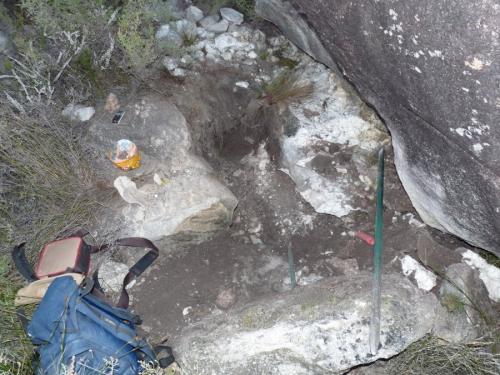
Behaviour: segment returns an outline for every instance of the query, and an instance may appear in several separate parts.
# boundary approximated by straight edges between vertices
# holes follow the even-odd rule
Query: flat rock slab
[[[383,275],[382,295],[381,348],[377,355],[371,356],[368,343],[371,299],[371,274],[361,273],[356,275],[326,280],[311,287],[298,288],[291,292],[270,296],[250,305],[224,313],[216,314],[184,330],[177,341],[171,345],[176,349],[177,358],[185,374],[229,374],[233,375],[268,374],[328,374],[342,372],[354,366],[393,356],[403,350],[410,344],[431,331],[438,316],[442,316],[442,309],[436,297],[432,294],[421,291],[400,274]]]

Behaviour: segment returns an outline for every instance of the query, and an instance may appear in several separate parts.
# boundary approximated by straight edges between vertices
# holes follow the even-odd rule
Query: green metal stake
[[[373,273],[372,296],[371,316],[369,336],[369,342],[371,354],[374,355],[378,352],[380,344],[381,295],[381,277],[382,255],[382,250],[383,246],[382,242],[383,232],[383,202],[384,180],[384,164],[385,152],[383,147],[379,152],[378,159],[377,197],[376,205],[375,228],[375,241],[374,250]]]
[[[291,287],[293,290],[296,286],[296,278],[294,260],[293,253],[292,251],[291,244],[289,244],[288,249],[288,260],[289,272]]]

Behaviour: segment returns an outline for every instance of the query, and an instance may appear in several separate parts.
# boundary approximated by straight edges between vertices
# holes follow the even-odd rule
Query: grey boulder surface
[[[199,322],[184,329],[177,341],[172,343],[177,359],[185,374],[192,375],[217,374],[221,375],[280,374],[286,375],[307,374],[325,374],[340,373],[354,366],[375,361],[380,358],[389,358],[405,349],[408,345],[430,332],[445,312],[434,295],[420,290],[400,274],[387,274],[383,276],[382,297],[381,347],[376,355],[370,354],[368,342],[372,276],[366,272],[325,280],[310,286],[298,288],[292,291],[268,296],[251,304],[225,312],[215,313]]]
[[[285,35],[311,56],[335,70],[340,70],[365,100],[376,108],[391,132],[398,174],[414,206],[427,225],[454,234],[472,244],[500,254],[500,238],[497,234],[500,228],[500,163],[500,131],[498,125],[500,114],[500,39],[500,5],[494,0],[459,2],[448,0],[383,0],[375,2],[339,0],[335,1],[317,0],[256,0],[256,11],[258,15],[276,24]]]
[[[155,240],[179,233],[203,233],[215,231],[232,223],[232,215],[238,201],[234,195],[220,182],[211,168],[204,160],[193,153],[191,135],[185,118],[175,105],[157,94],[145,94],[126,101],[126,105],[120,108],[126,113],[119,124],[112,124],[111,119],[114,115],[101,111],[91,124],[89,130],[94,145],[102,156],[106,155],[115,148],[115,142],[121,139],[128,139],[136,144],[141,156],[141,166],[137,169],[126,172],[120,170],[104,157],[99,158],[100,163],[96,166],[118,193],[116,198],[106,203],[112,210],[110,217],[103,218],[108,228],[117,228],[120,236],[140,236]]]

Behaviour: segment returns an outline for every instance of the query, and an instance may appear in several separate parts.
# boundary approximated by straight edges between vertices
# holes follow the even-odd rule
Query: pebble
[[[235,83],[235,86],[240,87],[246,89],[250,88],[249,87],[249,83],[245,81],[239,81]]]
[[[241,46],[241,43],[234,37],[230,35],[226,34],[222,34],[215,38],[215,48],[217,48],[221,52],[229,48],[237,48]]]
[[[186,75],[186,70],[181,68],[175,68],[171,73],[173,76],[178,77],[185,77]]]
[[[195,23],[203,19],[203,11],[197,7],[192,5],[193,6],[189,6],[186,11],[186,18],[190,21]]]
[[[157,40],[158,39],[166,38],[170,32],[170,26],[168,25],[162,25],[157,31],[155,35]]]
[[[199,21],[200,26],[206,29],[206,28],[219,22],[220,18],[220,16],[218,15],[210,15],[206,17]]]
[[[233,290],[234,289],[225,289],[220,292],[217,297],[215,303],[219,308],[223,309],[227,309],[234,305],[236,301],[236,296]]]
[[[163,64],[165,67],[169,72],[173,71],[178,67],[178,63],[176,59],[172,57],[168,56],[166,56],[163,60]]]
[[[227,20],[221,20],[220,22],[210,25],[204,28],[207,30],[207,31],[218,34],[226,32],[229,26],[229,24]]]
[[[82,105],[75,104],[70,104],[62,111],[62,115],[71,119],[71,120],[84,122],[89,120],[95,113],[95,109],[92,107],[86,107]]]
[[[222,17],[229,22],[233,23],[234,24],[239,25],[244,22],[244,18],[243,14],[231,8],[221,8],[220,11]]]

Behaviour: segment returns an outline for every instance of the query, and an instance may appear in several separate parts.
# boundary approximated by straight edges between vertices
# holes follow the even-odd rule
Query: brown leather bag
[[[145,271],[159,255],[159,250],[150,240],[138,237],[131,237],[118,239],[111,244],[104,244],[100,246],[88,245],[83,238],[89,233],[83,229],[68,237],[47,243],[42,249],[34,271],[24,253],[24,243],[17,246],[12,250],[12,258],[19,272],[29,281],[36,284],[28,285],[22,293],[27,294],[24,299],[21,295],[19,301],[25,302],[30,298],[38,300],[37,296],[44,294],[54,277],[69,274],[79,274],[84,278],[89,275],[91,254],[105,250],[114,245],[128,247],[146,248],[150,250],[130,268],[123,281],[121,295],[116,307],[127,308],[129,303],[129,297],[125,287]],[[104,298],[102,291],[98,283],[98,270],[95,271],[92,277],[94,281],[94,293]],[[35,282],[45,280],[47,282]]]

